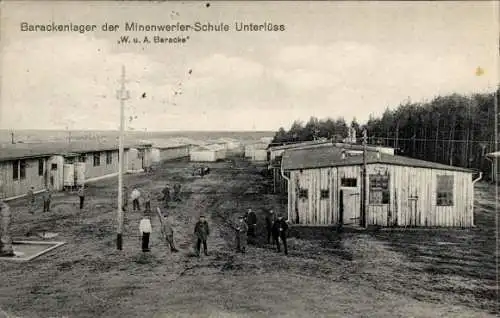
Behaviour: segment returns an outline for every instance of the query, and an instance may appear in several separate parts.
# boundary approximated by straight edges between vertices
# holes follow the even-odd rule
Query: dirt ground
[[[229,224],[250,206],[258,213],[260,226],[264,222],[262,208],[274,207],[277,212],[286,213],[285,207],[278,197],[267,193],[266,181],[254,166],[239,160],[234,163],[212,163],[212,172],[203,178],[191,176],[191,164],[184,162],[165,163],[152,175],[126,175],[125,185],[137,185],[159,195],[165,182],[180,182],[183,187],[182,201],[172,206],[170,213],[175,221],[175,240],[180,252],[172,255],[158,232],[159,220],[153,219],[152,252],[146,256],[141,252],[138,225],[141,214],[128,211],[125,219],[124,250],[116,251],[116,178],[89,184],[86,207],[81,213],[78,209],[77,197],[71,194],[56,194],[51,212],[29,215],[22,199],[11,203],[14,216],[13,233],[17,238],[43,231],[57,232],[67,244],[36,259],[23,264],[0,262],[0,306],[5,317],[494,317],[496,302],[495,229],[494,188],[479,183],[476,193],[476,228],[471,230],[420,230],[336,233],[331,229],[293,229],[289,241],[289,256],[279,254],[265,243],[263,230],[259,230],[259,243],[245,254],[235,254],[234,233]],[[208,241],[209,256],[192,257],[194,223],[202,212],[207,216],[212,231]]]

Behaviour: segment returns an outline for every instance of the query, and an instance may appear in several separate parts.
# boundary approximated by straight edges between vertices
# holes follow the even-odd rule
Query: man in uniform
[[[247,239],[248,226],[244,218],[244,216],[240,216],[239,218],[239,222],[236,228],[237,232],[236,234],[237,244],[237,252],[246,253]]]
[[[27,194],[28,208],[30,213],[33,214],[35,213],[36,197],[35,199],[34,188],[35,187],[31,186]]]
[[[247,217],[248,231],[248,239],[250,244],[255,244],[256,242],[256,231],[257,221],[257,217],[255,213],[252,209],[248,209]]]
[[[134,187],[131,194],[131,198],[133,205],[133,211],[137,211],[136,210],[140,211],[140,208],[139,199],[141,195],[141,192],[135,187]]]
[[[148,191],[144,191],[143,194],[145,210],[151,210],[151,193]]]
[[[162,189],[163,196],[162,200],[164,201],[164,205],[167,209],[171,198],[170,193],[170,188],[168,184],[167,184],[163,190]]]
[[[274,223],[276,219],[273,209],[270,209],[267,215],[266,216],[266,222],[267,238],[268,244],[271,244],[272,231],[273,223]],[[273,242],[274,244],[274,241]]]
[[[173,237],[173,229],[172,224],[170,218],[165,215],[163,216],[162,227],[162,232],[165,237],[167,244],[169,244],[172,253],[173,252],[178,252],[178,251],[175,247]]]
[[[176,183],[173,188],[174,192],[174,201],[180,201],[180,197],[181,185],[178,183]]]
[[[47,188],[45,192],[42,195],[43,200],[43,204],[44,208],[43,207],[43,212],[49,212],[50,210],[50,206],[51,202],[52,192],[50,188]]]
[[[277,247],[277,251],[279,254],[280,250],[280,238],[283,243],[285,256],[286,255],[288,255],[287,242],[288,229],[288,225],[281,215],[280,215],[276,221],[274,222],[272,231],[273,233],[273,238]]]
[[[78,190],[78,193],[77,193],[79,197],[80,206],[80,210],[82,210],[84,205],[85,196],[85,192],[84,185],[81,185]]]
[[[209,235],[209,228],[208,224],[203,215],[200,215],[199,221],[197,222],[195,226],[194,233],[197,238],[196,251],[197,256],[201,255],[200,254],[201,244],[203,244],[204,252],[205,255],[208,256],[207,245],[207,239]]]

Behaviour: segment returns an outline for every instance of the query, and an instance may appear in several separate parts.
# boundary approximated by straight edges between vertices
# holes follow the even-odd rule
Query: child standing
[[[151,222],[151,214],[147,211],[146,210],[142,219],[141,219],[139,227],[142,238],[142,251],[144,252],[148,252],[150,251],[149,247],[149,243],[150,237],[152,231]]]

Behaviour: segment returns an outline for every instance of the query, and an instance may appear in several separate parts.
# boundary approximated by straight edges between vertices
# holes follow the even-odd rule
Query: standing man
[[[247,217],[248,227],[248,239],[250,244],[255,244],[256,242],[256,233],[257,217],[255,213],[252,209],[248,209]]]
[[[270,209],[267,215],[266,216],[266,222],[267,238],[268,244],[271,244],[272,231],[273,223],[274,223],[276,219],[273,209]],[[274,241],[273,242],[274,244]]]
[[[239,218],[239,222],[236,228],[237,232],[236,234],[237,244],[237,252],[246,253],[247,239],[248,226],[244,218],[245,217],[241,215]]]
[[[288,229],[288,225],[281,215],[280,215],[276,221],[274,222],[272,232],[273,230],[273,238],[277,247],[277,252],[280,253],[280,238],[283,243],[285,256],[286,255],[288,255],[287,242]]]
[[[143,191],[143,196],[144,200],[145,210],[151,210],[151,195],[149,191],[145,191],[144,193]]]
[[[165,208],[168,208],[169,203],[171,198],[170,195],[170,188],[168,183],[162,191],[163,196],[162,201],[163,199]]]
[[[50,208],[52,193],[50,188],[47,188],[45,192],[44,192],[42,196],[43,200],[43,206],[44,204],[43,212],[50,212]]]
[[[207,247],[207,239],[209,235],[209,228],[208,224],[203,215],[200,215],[199,221],[196,223],[194,231],[195,236],[197,237],[196,254],[199,258],[200,254],[201,244],[203,243],[204,252],[205,256],[208,256]]]
[[[35,187],[31,186],[27,193],[28,207],[30,213],[33,214],[35,213],[36,197],[35,199],[34,188]]]
[[[145,252],[150,252],[149,245],[149,241],[152,230],[151,223],[151,214],[149,211],[145,211],[144,214],[143,218],[141,220],[139,225],[140,233],[142,237],[142,251]]]
[[[136,210],[140,211],[140,208],[139,199],[141,195],[140,191],[135,187],[134,187],[131,194],[131,198],[133,205],[133,211],[137,211]]]
[[[178,252],[178,251],[175,247],[173,237],[173,229],[172,225],[171,218],[165,215],[163,216],[162,227],[162,232],[165,237],[167,244],[169,244],[171,252]]]
[[[178,183],[177,182],[174,186],[174,201],[180,201],[180,197],[181,185]]]
[[[85,192],[84,185],[81,185],[77,193],[79,197],[80,206],[80,210],[82,210],[84,205],[85,196]]]

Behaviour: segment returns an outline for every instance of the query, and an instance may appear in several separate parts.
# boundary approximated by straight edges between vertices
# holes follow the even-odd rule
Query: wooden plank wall
[[[389,181],[390,199],[389,204],[367,204],[367,224],[385,226],[419,226],[468,227],[473,225],[473,192],[472,177],[469,173],[432,169],[376,164],[367,166],[367,174],[389,173]],[[299,223],[311,225],[316,224],[336,224],[340,221],[339,212],[340,178],[357,178],[357,189],[360,193],[362,181],[361,174],[361,166],[350,166],[334,168],[310,169],[292,171],[288,197],[289,214],[291,222],[295,224],[295,213],[299,213]],[[454,175],[454,205],[449,207],[436,205],[437,175]],[[308,200],[298,198],[299,188],[308,189]],[[330,199],[321,199],[321,189],[330,189]],[[357,196],[356,209],[361,211],[361,196]],[[411,195],[419,198],[416,200],[410,200]]]
[[[36,191],[45,189],[45,177],[38,174],[38,159],[26,159],[27,166],[26,169],[26,177],[22,179],[13,180],[13,161],[0,162],[0,176],[2,184],[1,190],[1,194],[4,198],[8,198],[26,194],[30,187],[34,186]],[[46,169],[46,159],[44,159],[44,169]]]
[[[176,159],[186,157],[190,156],[189,155],[189,148],[187,145],[186,147],[168,148],[164,149],[160,149],[160,161]]]
[[[98,152],[100,155],[100,166],[93,166],[94,160],[94,153],[89,153],[86,155],[85,178],[87,179],[99,177],[118,172],[118,159],[119,151],[112,151],[112,164],[106,164],[106,152]],[[135,155],[137,158],[137,153]],[[140,167],[136,169],[140,169]]]
[[[368,174],[387,171],[390,176],[389,185],[391,196],[389,205],[367,205],[367,218],[368,224],[384,226],[396,226],[463,227],[470,227],[473,223],[473,190],[471,174],[462,172],[400,166],[380,165],[368,165]],[[437,175],[450,175],[454,177],[453,206],[437,206]],[[418,196],[418,200],[410,200],[410,196]],[[415,209],[410,205],[416,205]]]

